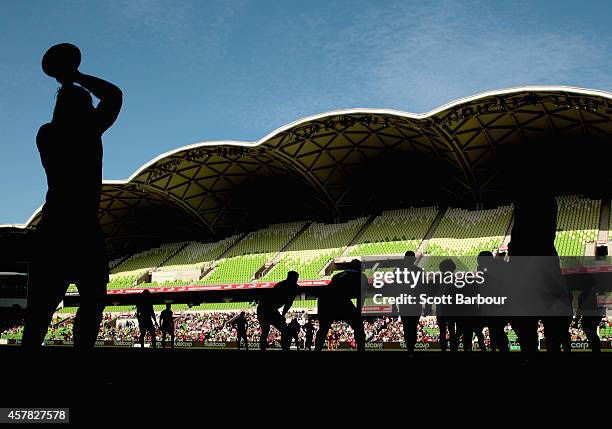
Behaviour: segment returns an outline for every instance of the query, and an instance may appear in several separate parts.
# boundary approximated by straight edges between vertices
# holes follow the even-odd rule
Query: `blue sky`
[[[256,140],[277,128],[301,117],[340,108],[361,107],[391,108],[422,113],[453,99],[492,89],[531,84],[560,84],[612,90],[612,26],[608,25],[612,3],[604,1],[359,1],[266,1],[262,0],[208,1],[117,0],[113,1],[45,1],[0,2],[0,197],[0,223],[23,223],[44,200],[46,183],[34,141],[38,126],[50,120],[57,83],[42,73],[39,59],[50,45],[67,41],[77,44],[83,52],[81,71],[98,75],[119,85],[124,93],[124,107],[116,124],[105,135],[104,178],[124,179],[143,163],[161,153],[183,145],[214,139]]]

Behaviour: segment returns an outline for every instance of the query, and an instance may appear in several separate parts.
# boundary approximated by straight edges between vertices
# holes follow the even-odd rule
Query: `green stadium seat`
[[[348,255],[353,256],[382,255],[389,254],[399,254],[404,253],[408,250],[416,250],[422,241],[438,213],[438,207],[427,207],[423,208],[415,208],[387,211],[378,216],[370,223]]]
[[[271,225],[270,227],[251,232],[229,249],[226,255],[216,263],[212,272],[196,283],[207,285],[214,284],[245,283],[252,282],[255,274],[266,262],[270,260],[288,244],[291,239],[304,227],[305,222],[293,222],[289,223]]]
[[[557,230],[555,240],[555,246],[560,256],[585,256],[585,243],[596,241],[599,229],[599,219],[600,215],[601,201],[583,198],[579,196],[574,195],[570,196],[557,197],[558,210],[557,223]]]
[[[512,216],[512,206],[503,206],[495,209],[473,211],[455,208],[449,208],[424,250],[424,254],[430,256],[452,256],[459,270],[476,269],[476,257],[481,251],[489,251],[496,252],[501,244],[509,227]],[[431,258],[430,262],[426,263],[426,270],[437,270],[438,258]]]
[[[286,278],[287,272],[292,270],[299,272],[301,280],[312,280],[322,278],[320,272],[330,260],[342,254],[342,253],[365,223],[368,218],[362,217],[345,223],[331,224],[313,223],[291,243],[288,249],[282,253],[278,262],[260,281],[278,281]]]

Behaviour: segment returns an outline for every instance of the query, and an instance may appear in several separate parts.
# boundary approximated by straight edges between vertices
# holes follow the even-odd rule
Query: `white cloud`
[[[345,81],[353,81],[352,90],[372,93],[373,98],[385,100],[389,105],[383,107],[396,107],[419,112],[434,108],[454,98],[471,95],[480,91],[520,85],[545,84],[591,85],[600,89],[612,88],[612,81],[608,76],[607,70],[612,63],[608,50],[609,40],[592,40],[583,34],[563,28],[552,31],[541,23],[529,16],[528,11],[514,11],[511,22],[489,2],[467,2],[441,1],[437,2],[410,2],[391,8],[375,8],[361,13],[361,19],[343,30],[337,39],[327,47],[331,58],[337,58],[327,66],[342,74]]]

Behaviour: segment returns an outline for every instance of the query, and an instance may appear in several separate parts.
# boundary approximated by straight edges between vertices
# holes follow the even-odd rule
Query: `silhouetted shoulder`
[[[41,126],[38,131],[36,138],[36,143],[39,150],[41,150],[41,147],[47,142],[53,138],[54,126],[50,123],[46,123]]]

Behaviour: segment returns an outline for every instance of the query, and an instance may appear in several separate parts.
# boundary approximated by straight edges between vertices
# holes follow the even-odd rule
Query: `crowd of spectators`
[[[22,309],[17,305],[7,308],[0,308],[0,332],[3,336],[3,338],[7,338],[18,334],[22,331],[19,329],[23,326],[24,320],[24,313]]]
[[[238,336],[235,327],[231,322],[238,312],[204,312],[184,311],[175,314],[175,340],[186,342],[235,342]],[[105,313],[101,325],[98,339],[119,342],[138,342],[140,330],[134,313]],[[403,342],[403,325],[398,317],[378,317],[363,319],[367,342]],[[74,316],[53,317],[46,339],[72,341]],[[353,329],[346,322],[334,322],[326,336],[329,347],[334,348],[341,343],[348,343],[354,345]],[[421,317],[417,331],[417,341],[421,343],[439,342],[439,333],[435,316]],[[248,325],[247,336],[250,343],[258,344],[261,331],[255,312],[250,310],[245,312]],[[1,338],[20,338],[23,329],[21,320],[12,326],[5,326],[0,333]],[[602,341],[612,341],[612,321],[603,317],[599,332]],[[571,341],[587,341],[586,336],[579,325],[570,327]],[[302,326],[309,316],[306,312],[296,311],[287,313],[287,320],[296,318]],[[272,327],[268,339],[269,346],[280,346],[280,332]],[[299,333],[300,347],[303,347],[305,339],[305,330]],[[544,339],[544,328],[541,323],[538,329],[539,338]],[[485,344],[489,341],[487,328],[484,328]],[[318,322],[314,319],[315,335],[318,328]],[[506,331],[511,334],[511,326],[507,325]],[[162,333],[158,331],[158,336]]]

